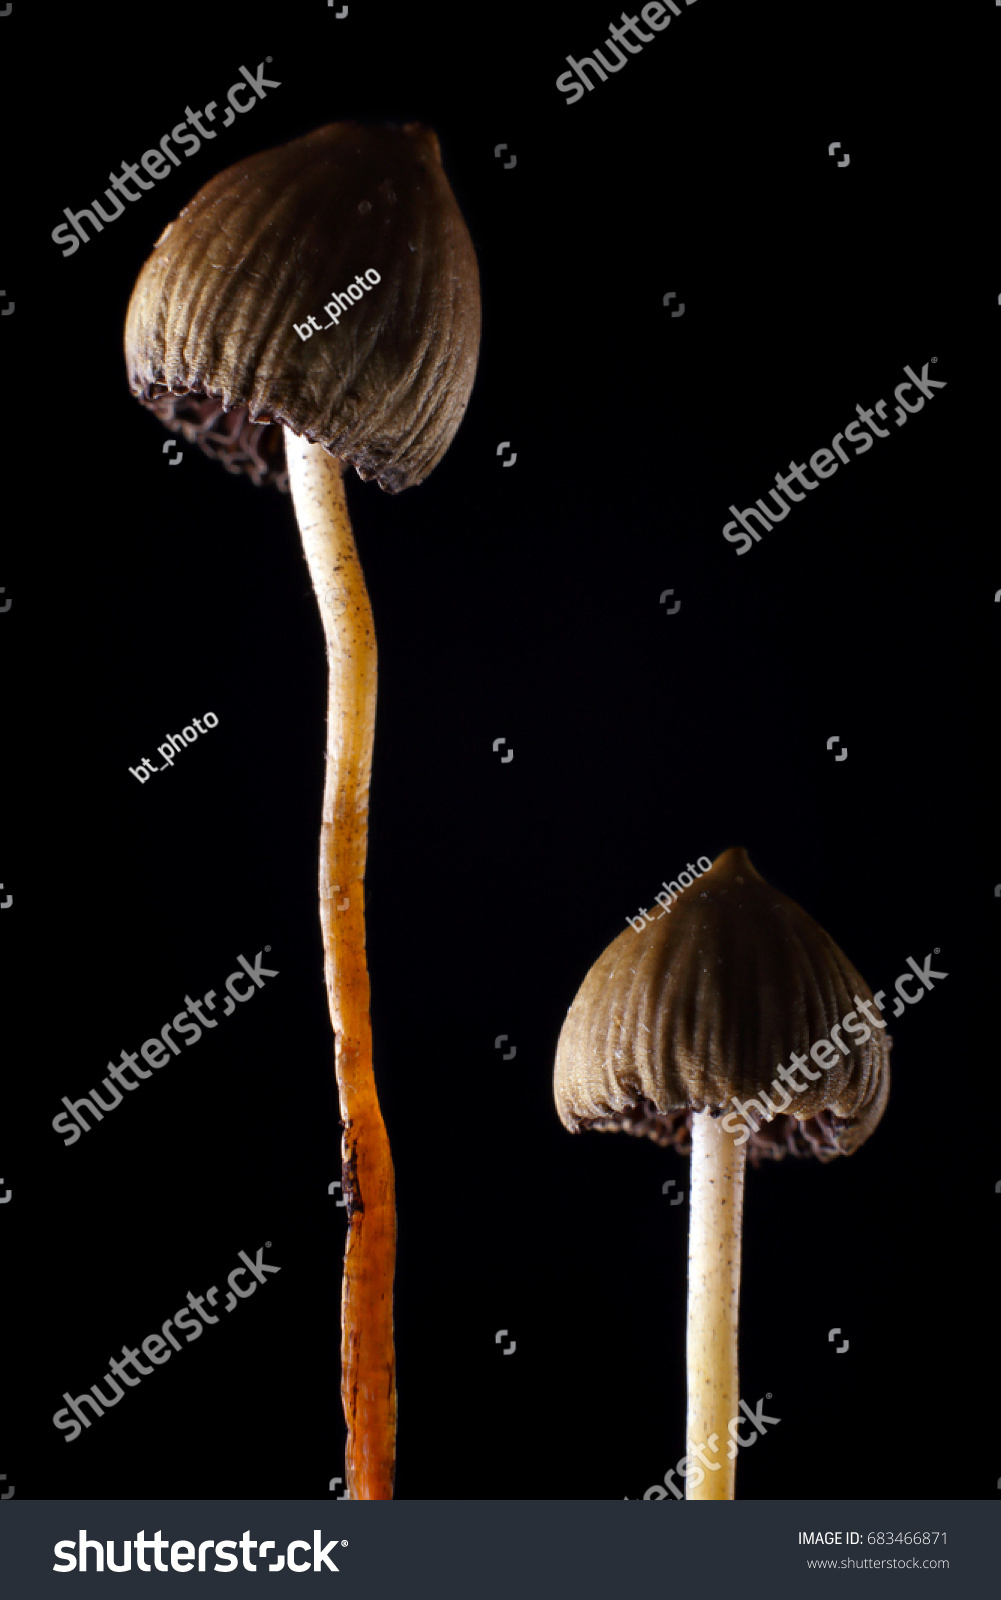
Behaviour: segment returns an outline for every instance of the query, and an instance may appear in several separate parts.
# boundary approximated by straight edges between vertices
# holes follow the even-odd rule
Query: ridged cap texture
[[[726,1131],[757,1125],[746,1139],[752,1163],[785,1154],[814,1155],[823,1161],[854,1151],[871,1133],[883,1114],[889,1089],[889,1035],[867,1021],[854,996],[871,1003],[873,1017],[881,1016],[868,985],[832,939],[792,900],[770,887],[752,866],[745,850],[728,849],[653,922],[619,935],[593,965],[568,1012],[558,1042],[554,1086],[558,1115],[569,1130],[626,1131],[686,1150],[694,1111],[734,1112],[734,1101],[767,1098],[760,1115],[738,1116]],[[847,1055],[832,1042],[833,1065],[823,1069],[809,1051],[854,1012],[855,1033],[839,1030]],[[799,1071],[800,1094],[775,1076],[795,1052],[805,1056],[816,1081]]]
[[[441,165],[437,136],[416,123],[394,128],[335,123],[233,165],[209,181],[164,232],[138,277],[127,312],[125,348],[130,388],[166,424],[236,471],[287,488],[280,423],[323,447],[392,494],[420,482],[443,457],[464,413],[475,374],[480,336],[479,279],[473,244]],[[380,278],[329,327],[323,307],[369,271]],[[321,328],[303,340],[294,330],[312,315]]]

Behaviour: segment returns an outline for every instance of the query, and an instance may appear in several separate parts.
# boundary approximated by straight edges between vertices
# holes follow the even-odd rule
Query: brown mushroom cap
[[[867,1023],[854,998],[873,1001],[872,991],[836,944],[795,902],[770,887],[754,869],[744,849],[729,849],[673,903],[671,911],[637,932],[631,927],[613,941],[590,970],[570,1008],[559,1037],[554,1084],[559,1118],[569,1130],[625,1131],[688,1150],[692,1113],[707,1109],[724,1114],[764,1092],[776,1108],[792,1097],[787,1109],[767,1121],[751,1113],[759,1127],[747,1144],[751,1160],[813,1154],[823,1161],[857,1149],[882,1117],[889,1089],[889,1036]],[[867,1041],[841,1031],[848,1055],[831,1046],[836,1060],[827,1071],[808,1053],[853,1011],[871,1030]],[[777,1066],[790,1066],[793,1052],[807,1055],[810,1070],[821,1074],[798,1095],[775,1078]]]
[[[444,455],[465,410],[475,373],[481,325],[478,274],[472,242],[441,165],[438,137],[415,123],[399,129],[336,123],[235,164],[209,181],[165,230],[135,284],[126,319],[126,355],[131,391],[166,423],[237,472],[285,486],[281,428],[265,428],[277,422],[323,447],[392,494],[421,481]],[[324,305],[373,268],[382,280],[342,314],[336,325],[303,341],[294,329],[311,315],[322,325]]]

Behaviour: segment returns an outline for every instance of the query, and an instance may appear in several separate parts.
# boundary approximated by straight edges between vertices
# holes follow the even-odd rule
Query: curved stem
[[[705,1111],[693,1115],[692,1132],[687,1360],[688,1374],[687,1453],[701,1446],[705,1460],[693,1455],[691,1466],[701,1463],[704,1477],[699,1485],[686,1480],[686,1498],[693,1500],[733,1500],[736,1446],[729,1457],[728,1421],[739,1415],[738,1323],[745,1151],[721,1127],[722,1120]]]
[[[320,910],[328,1001],[336,1042],[336,1074],[342,1125],[342,1180],[348,1220],[342,1295],[342,1400],[347,1427],[346,1469],[347,1499],[392,1499],[396,1422],[393,1286],[396,1234],[394,1171],[373,1074],[363,888],[367,849],[368,809],[376,699],[377,655],[373,616],[348,517],[340,463],[321,448],[284,431],[290,484],[303,545],[326,634],[329,673],[327,747],[320,858]]]

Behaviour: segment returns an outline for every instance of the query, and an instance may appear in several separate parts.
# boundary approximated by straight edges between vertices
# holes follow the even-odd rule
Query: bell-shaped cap
[[[611,943],[588,973],[566,1017],[558,1043],[554,1087],[558,1113],[567,1129],[623,1130],[686,1150],[694,1111],[724,1115],[723,1127],[748,1149],[752,1162],[785,1154],[815,1155],[823,1161],[858,1148],[882,1117],[888,1093],[890,1038],[859,1007],[868,1001],[872,1019],[880,1017],[871,991],[838,946],[795,902],[770,887],[755,870],[744,849],[728,849],[654,921],[638,931],[631,926]],[[807,1059],[799,1068],[791,1060],[794,1053]]]
[[[416,123],[394,128],[335,123],[235,164],[209,181],[164,232],[138,276],[127,313],[125,348],[131,391],[166,423],[234,470],[286,486],[281,428],[266,425],[280,423],[324,448],[391,493],[420,482],[443,457],[464,413],[475,374],[480,334],[479,280],[473,244],[441,165],[437,136]],[[339,293],[338,318],[323,310]]]

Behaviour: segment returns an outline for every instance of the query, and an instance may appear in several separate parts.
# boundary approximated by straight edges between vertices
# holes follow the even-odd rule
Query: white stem
[[[705,1460],[692,1456],[691,1467],[701,1466],[705,1476],[695,1487],[690,1476],[685,1480],[688,1500],[726,1500],[734,1498],[734,1459],[728,1458],[728,1421],[739,1414],[738,1323],[745,1151],[722,1129],[722,1120],[705,1111],[693,1115],[692,1132],[687,1363],[688,1375],[687,1454],[702,1446]]]

